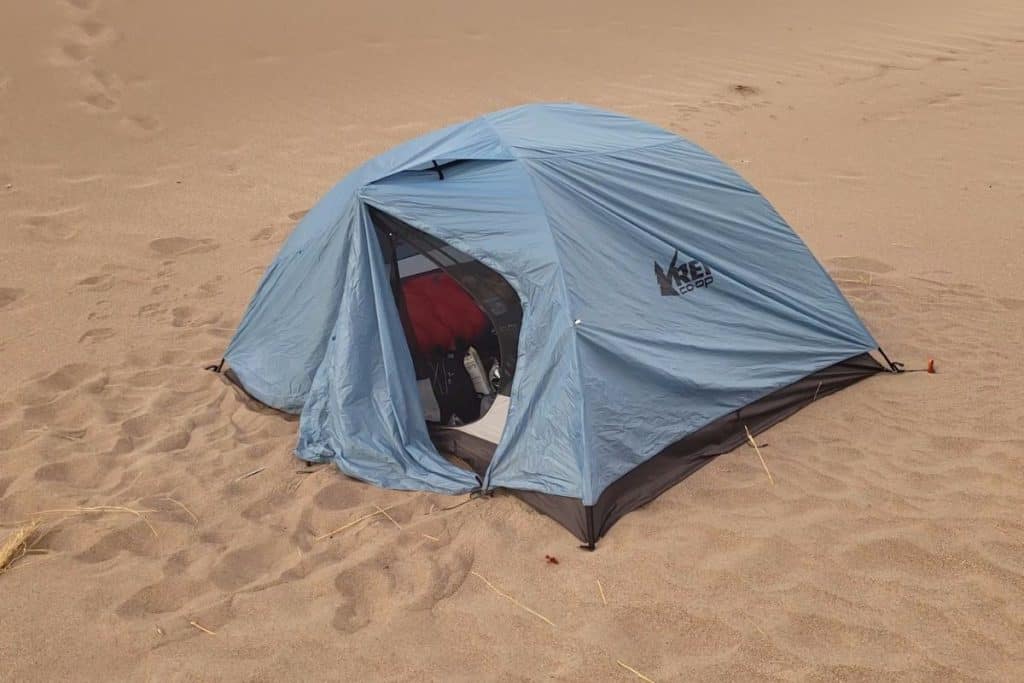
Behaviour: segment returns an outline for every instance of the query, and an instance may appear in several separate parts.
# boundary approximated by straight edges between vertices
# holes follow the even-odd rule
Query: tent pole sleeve
[[[589,551],[595,550],[596,544],[594,525],[594,513],[593,506],[589,505],[584,508],[585,512],[586,530],[586,536],[587,544],[580,547]]]

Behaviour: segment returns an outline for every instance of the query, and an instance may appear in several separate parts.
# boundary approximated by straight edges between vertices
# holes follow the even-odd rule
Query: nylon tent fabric
[[[624,116],[579,105],[530,105],[494,113],[411,141],[362,166],[335,187],[308,213],[266,272],[225,355],[242,384],[260,402],[301,415],[298,455],[308,460],[334,460],[345,473],[389,488],[459,492],[498,487],[569,497],[591,506],[609,485],[668,446],[712,422],[809,375],[879,346],[819,263],[767,201],[732,170],[699,147],[657,127]],[[518,293],[524,314],[507,423],[483,480],[439,456],[426,430],[409,352],[367,207],[371,206],[453,246],[501,274]],[[439,175],[431,167],[456,161]]]

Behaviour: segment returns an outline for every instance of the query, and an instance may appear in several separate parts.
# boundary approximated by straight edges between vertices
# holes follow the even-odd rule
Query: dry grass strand
[[[508,600],[517,606],[554,627],[555,625],[550,619],[523,604],[494,586],[492,583],[476,571],[469,572],[480,579],[494,592],[500,596]]]
[[[216,632],[206,628],[200,624],[193,620],[188,623],[195,628],[207,634],[212,635],[216,635]]]
[[[386,514],[387,511],[397,507],[398,504],[394,504],[381,509],[379,506],[374,506],[377,508],[374,512],[363,515],[333,530],[315,537],[313,542],[318,542],[331,537],[336,534],[349,528],[365,520],[382,514]]]
[[[384,509],[379,506],[380,505],[375,505],[376,510],[385,517],[389,520],[401,531],[402,529],[401,525]]]
[[[232,483],[236,483],[245,479],[249,478],[258,474],[266,469],[265,465],[245,473],[235,478]]]
[[[774,478],[770,472],[761,452],[748,427],[745,425],[744,427],[749,444],[753,447],[760,460],[763,467],[769,479],[773,486],[775,485]]]
[[[189,508],[179,501],[175,499],[168,496],[162,496],[158,499],[164,500],[173,504],[177,506],[185,512],[193,521],[194,525],[198,525],[199,521],[197,517]]]
[[[63,514],[66,516],[53,524],[56,525],[70,517],[90,514],[103,513],[122,513],[131,514],[137,517],[145,523],[155,538],[159,538],[159,534],[145,516],[145,513],[153,513],[158,511],[148,509],[142,510],[138,510],[122,506],[113,506],[103,505],[97,506],[53,509],[40,511],[33,513],[35,516],[57,514]]]
[[[650,678],[638,671],[621,660],[616,660],[616,662],[620,667],[624,668],[634,674],[638,678],[648,683],[654,683],[654,681]]]
[[[16,529],[11,533],[0,547],[0,574],[16,561],[28,553],[28,541],[35,532],[39,525],[38,520],[34,520]]]

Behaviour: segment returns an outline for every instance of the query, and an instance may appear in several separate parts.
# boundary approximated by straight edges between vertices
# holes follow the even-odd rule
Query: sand
[[[75,0],[5,1],[0,14],[0,536],[43,509],[120,505],[150,512],[81,514],[58,524],[0,578],[0,678],[7,680],[637,680],[630,668],[654,680],[1020,680],[1024,675],[1024,285],[1024,7],[1017,0],[757,3],[747,1],[392,3]],[[441,511],[462,499],[377,490],[324,467],[308,470],[291,455],[297,425],[247,402],[202,365],[218,361],[262,271],[303,212],[354,165],[411,136],[503,106],[542,100],[576,100],[642,117],[691,138],[736,167],[774,203],[830,270],[889,354],[916,368],[935,357],[939,373],[876,377],[820,402],[759,437],[774,486],[749,446],[730,453],[617,525],[595,553],[581,552],[568,532],[506,494]],[[390,507],[327,540],[313,538],[376,509]]]

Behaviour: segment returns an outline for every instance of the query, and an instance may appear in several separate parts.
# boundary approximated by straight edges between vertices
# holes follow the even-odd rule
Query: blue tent
[[[527,105],[489,114],[412,140],[364,164],[341,181],[304,217],[265,273],[226,352],[231,377],[256,400],[283,411],[301,414],[297,455],[306,461],[333,461],[348,475],[386,488],[457,493],[508,488],[592,545],[622,514],[647,502],[709,460],[813,401],[884,369],[870,354],[879,346],[815,257],[767,201],[734,171],[695,144],[645,122],[584,105]],[[467,292],[490,323],[482,336],[427,350],[416,340],[423,326],[443,319],[446,298],[415,312],[407,304],[432,269]],[[466,390],[465,375],[482,363],[489,383]],[[445,410],[445,401],[463,401],[462,408]]]

